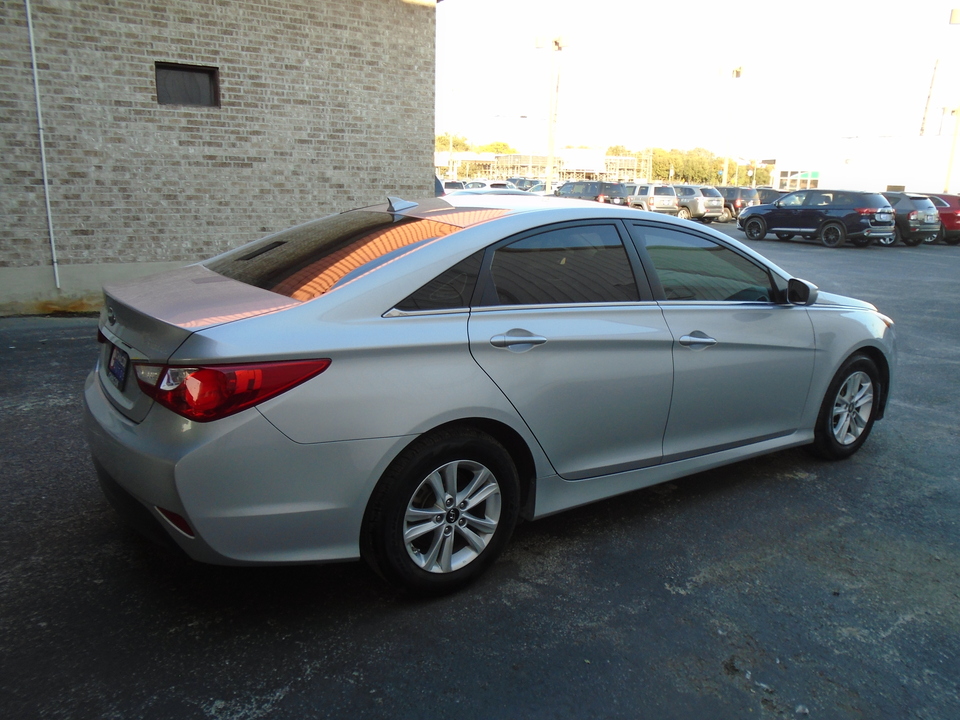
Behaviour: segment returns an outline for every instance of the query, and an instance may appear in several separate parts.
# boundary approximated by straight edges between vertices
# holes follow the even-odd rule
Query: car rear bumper
[[[300,445],[288,439],[254,408],[213,423],[194,423],[156,406],[138,425],[119,414],[104,395],[95,372],[86,381],[84,394],[86,435],[104,494],[134,528],[168,546],[171,542],[195,560],[222,565],[238,565],[319,562],[358,558],[360,529],[366,503],[387,462],[410,438],[386,438]],[[178,529],[160,510],[182,516],[189,526],[190,534]]]

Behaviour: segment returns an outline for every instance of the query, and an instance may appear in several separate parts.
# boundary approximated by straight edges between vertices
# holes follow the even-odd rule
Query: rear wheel
[[[381,479],[370,501],[364,520],[362,538],[362,554],[374,569],[388,581],[418,593],[437,594],[459,589],[482,573],[494,562],[509,540],[519,512],[519,480],[515,466],[507,450],[495,438],[477,430],[463,428],[443,430],[418,440],[397,458]]]
[[[792,233],[786,233],[780,232],[775,234],[777,238],[784,241],[792,239],[795,235]]]
[[[687,220],[691,219],[691,214],[689,209],[685,207],[681,206],[678,211],[678,218]]]
[[[766,234],[766,227],[764,222],[761,218],[753,217],[747,220],[744,226],[744,232],[747,239],[755,241],[762,240]]]
[[[731,221],[734,218],[730,209],[725,206],[721,214],[717,219],[720,222],[726,223]]]
[[[897,228],[897,238],[905,245],[910,247],[914,247],[921,244],[923,240],[923,236],[917,235],[910,236],[904,237]]]
[[[835,460],[847,458],[855,453],[866,440],[872,428],[879,406],[880,390],[879,373],[874,362],[864,355],[854,355],[843,364],[832,381],[823,400],[815,429],[815,438],[810,450],[823,459]]]
[[[828,223],[821,228],[819,235],[820,242],[826,247],[835,248],[843,244],[846,238],[846,232],[844,226],[839,223]]]
[[[876,242],[880,245],[885,246],[891,246],[897,243],[899,236],[899,232],[896,228],[893,236],[885,236],[876,238]]]

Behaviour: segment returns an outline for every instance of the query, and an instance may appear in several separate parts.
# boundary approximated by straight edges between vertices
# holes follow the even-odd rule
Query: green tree
[[[624,146],[620,145],[616,145],[608,148],[605,155],[609,156],[626,157],[635,155]]]
[[[518,151],[505,142],[495,142],[476,148],[476,151],[482,153],[509,154],[516,154]]]
[[[454,135],[447,133],[447,134],[435,136],[435,151],[440,152],[448,152],[451,148],[451,138],[452,140],[452,147],[454,152],[465,152],[470,150],[470,146],[465,137]]]

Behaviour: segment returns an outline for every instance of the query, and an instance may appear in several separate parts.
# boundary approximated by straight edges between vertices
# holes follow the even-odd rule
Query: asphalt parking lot
[[[890,407],[863,449],[849,461],[819,462],[800,449],[737,464],[520,526],[500,563],[467,590],[445,598],[415,601],[385,586],[362,564],[263,569],[213,568],[160,552],[123,526],[99,491],[81,430],[81,388],[97,350],[93,318],[0,318],[0,710],[8,718],[213,718],[225,720],[327,718],[944,718],[960,718],[960,272],[960,246],[825,248],[814,243],[768,241],[748,243],[794,274],[829,290],[870,300],[898,323],[899,367]],[[733,225],[714,227],[742,240]]]

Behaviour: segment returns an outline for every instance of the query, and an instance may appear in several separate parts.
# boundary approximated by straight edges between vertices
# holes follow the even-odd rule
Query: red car
[[[942,241],[953,246],[960,243],[960,196],[956,195],[940,193],[923,193],[929,196],[931,200],[938,209],[940,217],[940,230],[933,242]]]

